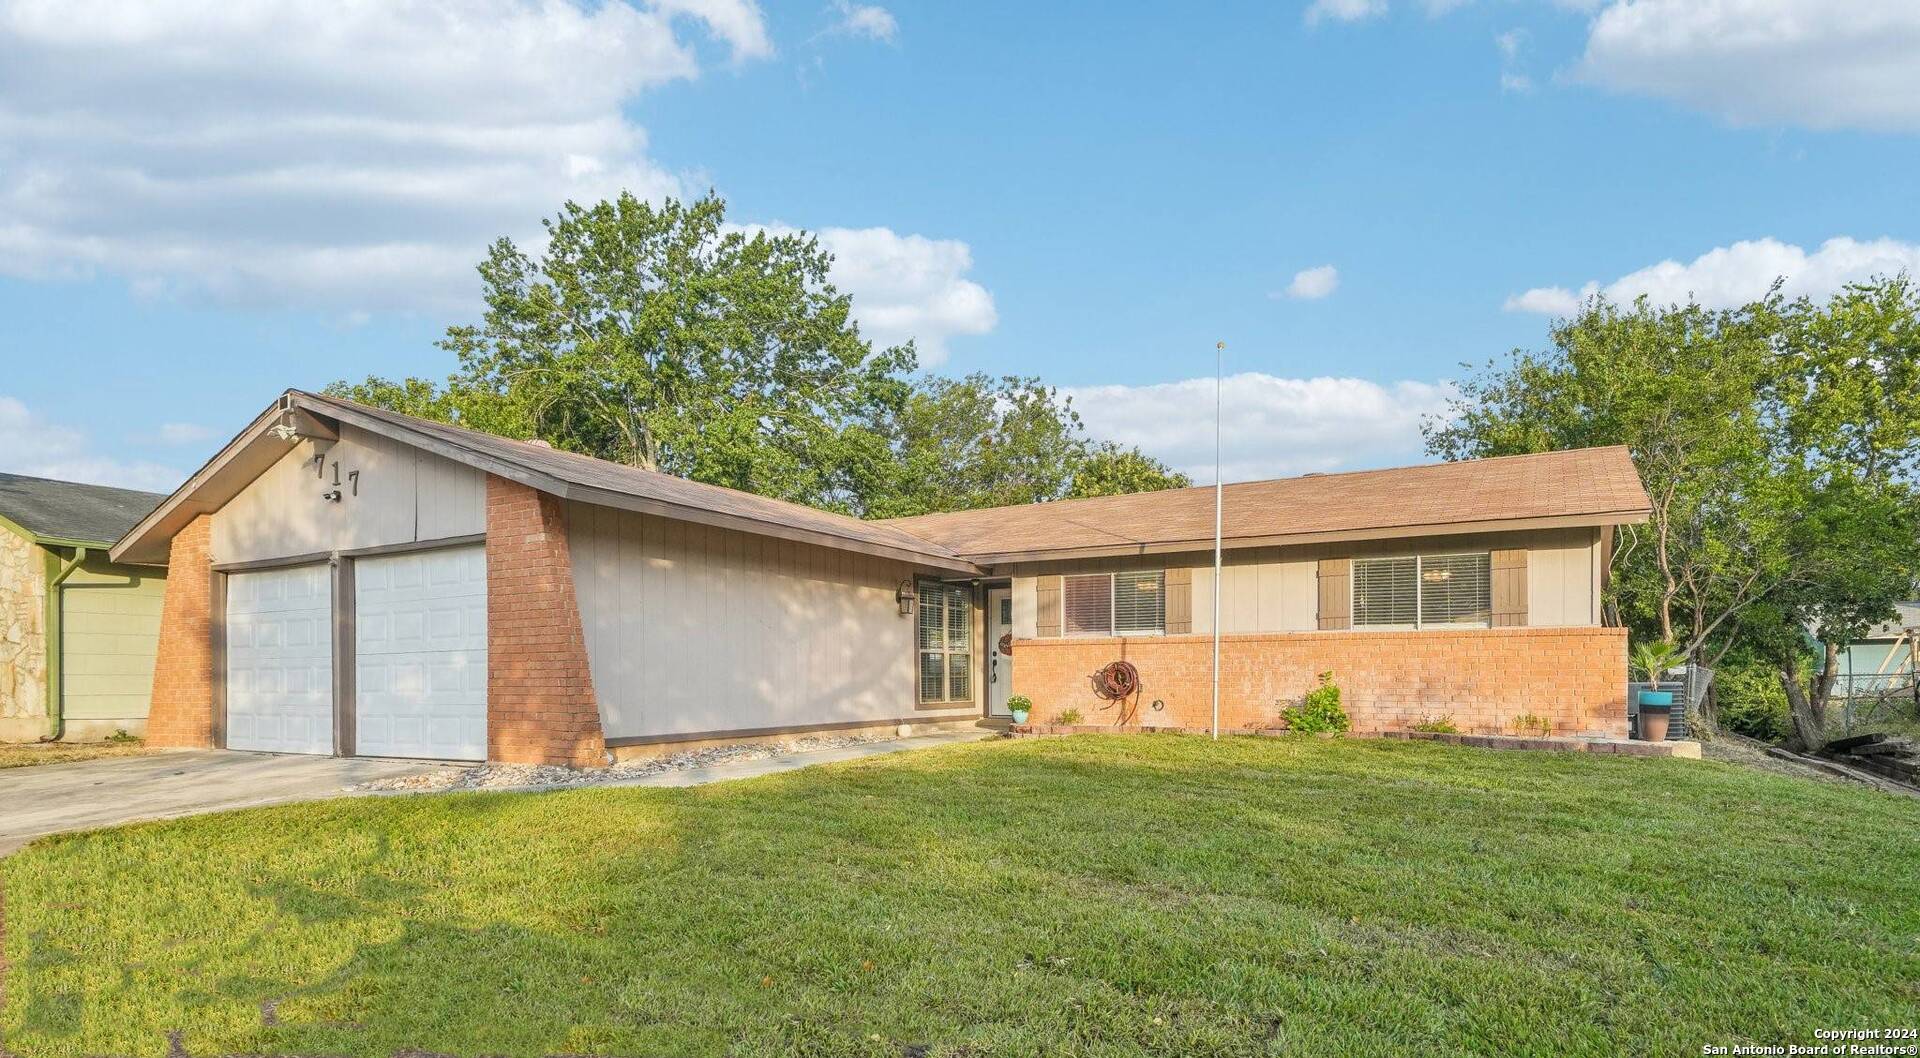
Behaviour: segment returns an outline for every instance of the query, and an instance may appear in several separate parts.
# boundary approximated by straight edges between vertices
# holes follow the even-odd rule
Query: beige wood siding
[[[1600,624],[1598,582],[1601,551],[1599,533],[1594,528],[1538,532],[1531,542],[1526,573],[1527,607],[1526,623],[1535,626],[1585,626]]]
[[[398,442],[343,424],[340,439],[331,445],[303,440],[214,515],[210,550],[215,563],[243,562],[480,534],[485,530],[485,473]],[[335,463],[339,465],[341,501],[329,503],[322,494],[332,489]],[[317,451],[325,452],[325,466],[318,469],[309,461]],[[347,475],[358,470],[357,495]]]
[[[1037,577],[1016,577],[1011,579],[1011,595],[1013,606],[1013,621],[1011,631],[1016,639],[1035,638],[1037,634]]]
[[[1315,563],[1302,561],[1229,562],[1222,570],[1223,593],[1220,600],[1222,633],[1314,630],[1318,606],[1314,573]],[[1209,566],[1191,567],[1193,602],[1192,632],[1204,634],[1212,633],[1213,605],[1213,569]]]
[[[148,710],[165,585],[164,570],[122,567],[91,559],[71,574],[61,589],[61,693],[63,714],[70,725],[94,721],[106,735],[119,726],[136,733],[143,729]]]
[[[938,709],[916,709],[914,618],[899,616],[894,592],[916,572],[906,563],[576,503],[568,505],[572,561],[592,674],[607,738],[637,738],[903,718],[926,719],[978,715],[978,704]],[[976,698],[982,681],[976,656]]]

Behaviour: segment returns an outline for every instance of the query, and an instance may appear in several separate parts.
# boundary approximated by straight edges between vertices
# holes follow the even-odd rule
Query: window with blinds
[[[1450,625],[1487,626],[1491,625],[1491,595],[1490,554],[1481,553],[1433,556],[1425,556],[1420,559],[1420,623],[1422,627]]]
[[[1355,559],[1352,565],[1352,626],[1415,628],[1451,626],[1485,627],[1491,624],[1490,553]]]
[[[922,580],[918,586],[917,644],[919,653],[919,700],[923,703],[967,702],[972,700],[971,666],[972,622],[973,612],[971,592],[964,586]]]
[[[1114,588],[1114,631],[1119,635],[1140,634],[1159,634],[1165,632],[1165,588],[1163,571],[1116,573],[1113,578]]]
[[[1063,578],[1063,634],[1067,636],[1111,635],[1113,631],[1112,579],[1109,574],[1067,576]]]
[[[1095,636],[1161,634],[1165,632],[1165,575],[1163,571],[1143,571],[1114,574],[1075,575],[1063,577],[1063,634],[1069,636]]]

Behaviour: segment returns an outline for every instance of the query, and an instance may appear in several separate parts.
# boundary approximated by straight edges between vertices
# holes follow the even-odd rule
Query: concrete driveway
[[[174,751],[140,756],[0,770],[0,855],[7,855],[38,836],[145,820],[169,818],[237,808],[341,796],[345,787],[379,779],[459,766],[406,761],[215,751]]]

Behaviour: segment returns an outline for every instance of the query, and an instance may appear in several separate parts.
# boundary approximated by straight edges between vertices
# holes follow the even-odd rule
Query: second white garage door
[[[355,563],[356,715],[356,754],[477,761],[486,757],[487,610],[484,548],[472,546],[360,559]]]

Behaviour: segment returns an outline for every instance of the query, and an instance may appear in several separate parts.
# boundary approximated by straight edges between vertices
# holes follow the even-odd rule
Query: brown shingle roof
[[[1286,538],[1330,539],[1355,536],[1464,532],[1513,522],[1595,524],[1641,521],[1649,511],[1649,501],[1625,447],[1610,447],[1230,484],[1224,488],[1223,538],[1230,543],[1284,543]],[[1067,552],[1167,551],[1182,545],[1211,546],[1214,514],[1213,487],[1204,487],[892,519],[885,523],[983,563]]]

